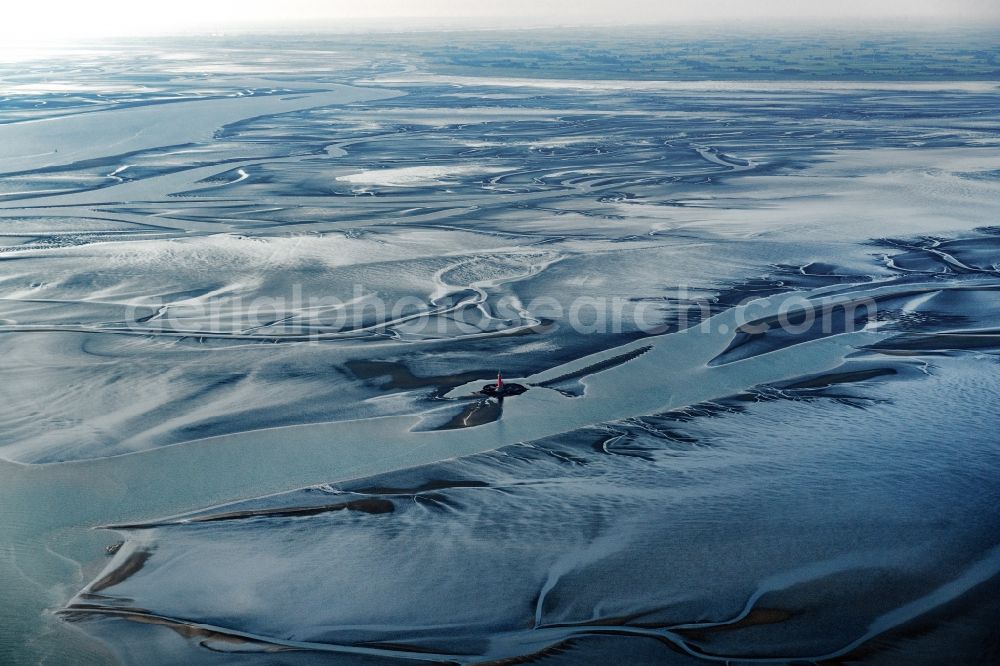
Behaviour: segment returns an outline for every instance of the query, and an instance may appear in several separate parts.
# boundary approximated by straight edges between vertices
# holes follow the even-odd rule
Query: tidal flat
[[[540,663],[992,664],[1000,660],[995,638],[1000,570],[1000,435],[1000,80],[993,32],[779,35],[630,32],[486,33],[420,34],[167,39],[42,52],[0,64],[0,518],[0,662],[69,664]],[[500,371],[528,391],[499,401],[480,392]]]

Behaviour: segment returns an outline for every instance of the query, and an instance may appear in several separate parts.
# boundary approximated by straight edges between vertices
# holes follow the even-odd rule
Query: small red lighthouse
[[[514,383],[505,384],[503,380],[501,371],[498,371],[497,378],[495,384],[488,384],[484,385],[480,393],[501,399],[507,396],[519,395],[527,390],[526,386],[520,384]]]

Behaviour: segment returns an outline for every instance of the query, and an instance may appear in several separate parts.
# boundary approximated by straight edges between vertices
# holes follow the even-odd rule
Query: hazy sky
[[[363,19],[379,20],[404,29],[410,17],[430,21],[464,21],[483,26],[618,23],[646,24],[671,22],[757,18],[766,20],[859,19],[878,17],[1000,21],[1000,0],[482,0],[167,0],[159,2],[108,0],[24,0],[5,4],[0,15],[0,40],[21,42],[40,39],[175,32],[236,30],[260,26],[278,28],[299,25],[321,28],[334,28]]]

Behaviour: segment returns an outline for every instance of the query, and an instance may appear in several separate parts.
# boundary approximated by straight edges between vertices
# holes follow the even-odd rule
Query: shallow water
[[[86,76],[59,59],[25,67],[108,90],[99,100],[86,89],[23,87],[0,103],[4,141],[0,162],[0,344],[7,360],[0,372],[0,582],[0,658],[17,663],[299,662],[488,661],[533,655],[541,661],[816,661],[988,663],[997,573],[996,483],[996,351],[1000,344],[998,89],[992,82],[777,81],[764,87],[731,82],[634,82],[610,69],[583,83],[556,65],[544,80],[510,69],[499,79],[484,45],[481,76],[440,63],[434,50],[323,53],[272,44],[238,52],[205,46],[214,75],[196,78],[170,57],[173,46],[143,47],[129,69],[96,52]],[[491,405],[474,393],[499,367],[530,391]],[[33,163],[32,114],[61,129],[64,148]],[[159,112],[172,119],[137,137],[129,123]],[[544,48],[571,61],[559,39]],[[121,538],[126,543],[109,559],[102,550]]]

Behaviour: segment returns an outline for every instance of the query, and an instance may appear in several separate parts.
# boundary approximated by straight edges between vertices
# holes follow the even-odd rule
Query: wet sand
[[[79,663],[339,658],[503,663],[542,658],[559,661],[810,662],[974,661],[989,655],[989,599],[998,577],[994,423],[997,285],[995,84],[693,84],[400,77],[397,60],[361,60],[335,77],[381,79],[382,85],[315,84],[317,92],[118,107],[0,128],[10,150],[7,171],[27,165],[45,169],[0,178],[1,340],[6,357],[0,480],[1,660]],[[573,304],[592,297],[648,310],[653,326],[641,329],[625,315],[571,324]],[[468,401],[497,370],[532,388],[502,403]],[[45,125],[67,130],[59,158],[25,153]],[[157,71],[144,70],[174,94],[203,94],[208,83]],[[410,308],[374,317],[351,285]],[[298,287],[307,296],[336,294],[339,306],[282,301]],[[228,73],[212,83],[235,93],[251,81]],[[848,318],[845,307],[869,301],[879,310]],[[271,303],[263,322],[250,316],[254,298]],[[776,324],[791,298],[791,330]],[[122,537],[126,543],[108,560],[104,546]],[[814,314],[830,325],[797,327]]]

